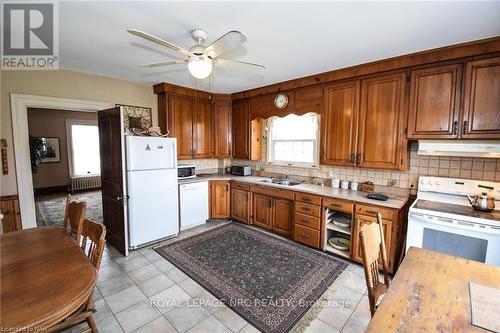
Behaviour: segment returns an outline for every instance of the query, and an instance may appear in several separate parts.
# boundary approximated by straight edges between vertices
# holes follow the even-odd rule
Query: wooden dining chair
[[[369,301],[371,315],[373,316],[378,306],[380,297],[388,290],[390,284],[388,272],[388,263],[383,230],[382,223],[382,218],[380,212],[377,215],[377,221],[370,224],[363,224],[360,229],[360,235],[362,256]],[[382,283],[379,279],[379,258],[381,259],[384,276],[384,280]]]
[[[70,196],[67,200],[64,220],[63,225],[64,229],[74,238],[78,241],[80,237],[82,229],[83,221],[85,219],[86,207],[86,202],[80,202],[72,201],[68,202],[68,199],[71,200]]]
[[[81,229],[80,247],[96,270],[99,271],[102,257],[104,251],[106,230],[105,226],[88,219],[84,219]],[[91,294],[89,298],[80,309],[67,318],[62,322],[48,329],[48,332],[57,332],[86,321],[92,333],[98,333],[98,329],[92,316],[95,311],[93,308],[93,294]]]

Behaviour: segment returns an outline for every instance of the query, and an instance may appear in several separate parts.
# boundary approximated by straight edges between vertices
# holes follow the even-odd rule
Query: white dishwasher
[[[208,186],[208,181],[201,182],[198,182],[179,185],[179,194],[180,216],[180,231],[204,223],[209,219],[209,210],[208,203],[209,199]]]

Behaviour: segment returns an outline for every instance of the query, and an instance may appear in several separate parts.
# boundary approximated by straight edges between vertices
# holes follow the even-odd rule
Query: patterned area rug
[[[38,225],[63,225],[64,214],[66,198],[56,199],[57,200],[41,201],[37,202],[38,213]],[[73,200],[86,202],[86,217],[99,223],[103,223],[102,202],[101,191],[93,191],[79,194],[72,195]]]
[[[230,223],[200,234],[159,247],[156,251],[179,268],[254,326],[263,332],[276,333],[288,332],[307,311],[347,266],[347,264],[330,256],[288,240],[276,237],[251,227],[235,223]]]

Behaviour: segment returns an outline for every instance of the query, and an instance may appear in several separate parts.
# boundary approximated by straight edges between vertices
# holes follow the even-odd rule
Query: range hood
[[[467,157],[496,158],[500,158],[500,140],[425,140],[418,140],[418,155],[427,155],[448,156]]]

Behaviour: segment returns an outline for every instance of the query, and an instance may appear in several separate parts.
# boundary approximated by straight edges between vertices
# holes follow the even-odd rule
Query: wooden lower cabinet
[[[2,232],[5,233],[16,231],[18,231],[22,229],[20,213],[19,202],[17,196],[7,196],[1,198],[0,205],[0,213],[3,214],[2,225]]]
[[[245,223],[250,225],[251,201],[251,196],[249,191],[245,190],[239,189],[232,187],[231,190],[231,219],[236,221]]]
[[[359,235],[361,228],[364,224],[370,224],[377,221],[377,217],[364,215],[356,214],[354,220],[354,228],[352,232],[352,240],[351,244],[352,248],[351,254],[352,256],[352,260],[362,263],[361,241]],[[386,248],[387,257],[390,271],[393,271],[395,250],[393,247],[393,222],[390,220],[382,219],[382,223],[384,232],[384,236]],[[380,258],[379,260],[380,268],[382,262]]]
[[[295,224],[294,240],[297,242],[316,248],[320,248],[320,231],[301,225]]]
[[[253,224],[273,231],[291,238],[293,225],[293,201],[285,199],[275,198],[263,194],[253,193]]]
[[[264,195],[257,194],[253,194],[253,223],[258,226],[268,229],[272,229],[272,214],[273,216],[272,198]]]
[[[273,230],[276,232],[288,237],[292,236],[293,216],[293,202],[288,200],[282,199],[273,199],[274,217]]]
[[[210,212],[209,217],[212,219],[229,219],[231,215],[231,200],[230,181],[210,181]]]

